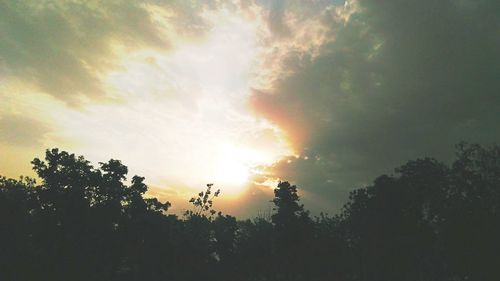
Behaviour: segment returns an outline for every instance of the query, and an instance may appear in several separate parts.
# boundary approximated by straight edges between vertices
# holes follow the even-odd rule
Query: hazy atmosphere
[[[500,0],[0,0],[0,281],[469,281],[499,281],[500,273]]]
[[[191,196],[210,183],[221,189],[220,209],[245,217],[270,209],[273,189],[281,179],[297,185],[305,206],[313,212],[337,212],[348,197],[349,191],[370,183],[378,174],[389,173],[409,159],[430,156],[446,162],[454,158],[454,145],[461,141],[488,145],[500,141],[500,26],[498,1],[371,1],[367,0],[337,1],[318,0],[304,1],[160,1],[101,1],[57,0],[32,1],[0,0],[0,174],[16,178],[21,175],[35,176],[29,162],[35,157],[43,157],[45,149],[55,147],[81,155],[93,163],[119,159],[129,167],[130,174],[144,176],[149,187],[148,195],[171,201],[173,213],[182,212]]]

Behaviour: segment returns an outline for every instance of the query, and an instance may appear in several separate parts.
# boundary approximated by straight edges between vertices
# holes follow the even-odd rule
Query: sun
[[[244,148],[229,144],[223,144],[219,146],[218,156],[216,162],[214,180],[216,180],[223,189],[224,193],[229,193],[233,195],[241,192],[248,181],[251,173],[250,171],[251,167],[255,163],[248,152],[248,148]]]
[[[211,27],[200,40],[178,37],[167,50],[143,49],[131,51],[116,45],[116,52],[120,59],[120,66],[104,76],[107,92],[114,102],[87,105],[84,112],[69,110],[51,113],[64,139],[77,140],[78,152],[98,161],[104,161],[110,158],[118,158],[129,165],[129,171],[146,177],[151,185],[176,189],[179,193],[190,192],[208,183],[214,183],[223,194],[235,198],[242,194],[252,183],[256,167],[273,163],[291,151],[285,136],[281,130],[266,120],[255,115],[248,105],[248,100],[256,78],[254,73],[261,73],[260,52],[257,33],[259,23],[226,11],[208,16],[207,21],[212,22]]]
[[[218,168],[218,174],[216,177],[220,178],[220,183],[238,187],[244,185],[248,181],[250,174],[249,167],[243,163],[239,161],[234,161],[232,159],[220,164]]]
[[[272,156],[263,151],[259,151],[254,148],[228,143],[226,143],[219,146],[219,150],[216,164],[214,181],[215,180],[218,185],[220,185],[224,193],[231,195],[236,195],[244,191],[252,176],[255,166],[267,162]]]

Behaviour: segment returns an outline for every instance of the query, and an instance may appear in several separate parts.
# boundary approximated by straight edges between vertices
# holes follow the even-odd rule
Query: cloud
[[[285,6],[286,1],[274,0],[270,2],[271,6],[269,12],[268,26],[272,33],[276,34],[278,36],[289,36],[290,30],[286,23],[284,18]]]
[[[0,117],[0,142],[7,145],[29,147],[36,146],[42,144],[46,136],[50,131],[46,124],[38,120],[23,116],[17,115],[5,115]]]
[[[190,6],[178,1],[166,4],[161,1],[128,1],[122,0],[104,1],[68,1],[64,0],[48,1],[24,1],[6,0],[0,2],[0,65],[2,74],[20,78],[25,82],[50,95],[71,105],[78,105],[84,100],[97,100],[107,98],[102,78],[111,70],[119,67],[119,49],[131,50],[143,48],[154,48],[164,51],[170,48],[171,42],[163,32],[150,11],[152,7],[169,11],[172,24],[179,33],[187,33],[191,30],[199,30],[203,22],[196,16],[200,5]]]
[[[500,70],[498,1],[489,0],[431,1],[386,1],[364,0],[343,2],[339,0],[284,1],[184,1],[142,0],[80,1],[76,0],[28,1],[0,0],[0,94],[3,98],[0,108],[0,145],[20,150],[33,151],[51,132],[83,141],[88,136],[88,144],[102,144],[102,140],[111,140],[113,145],[93,152],[95,157],[111,153],[128,156],[131,163],[158,161],[156,166],[166,165],[164,156],[159,151],[130,153],[125,138],[133,143],[157,143],[160,147],[182,152],[182,159],[187,159],[186,151],[201,159],[192,149],[178,149],[177,145],[193,147],[208,147],[207,141],[201,146],[184,138],[179,143],[172,127],[185,135],[193,135],[191,119],[199,128],[198,132],[209,131],[208,121],[221,125],[221,134],[234,127],[244,129],[249,126],[218,117],[232,115],[220,106],[230,102],[224,94],[215,102],[211,90],[207,105],[192,110],[194,102],[180,91],[175,96],[185,98],[188,111],[177,110],[177,101],[155,100],[127,85],[165,84],[148,82],[168,78],[197,95],[197,79],[182,76],[191,71],[191,66],[201,66],[189,50],[184,53],[196,60],[186,61],[182,55],[177,62],[164,53],[184,45],[175,41],[182,38],[195,45],[202,41],[218,17],[229,14],[240,16],[258,23],[258,47],[262,60],[255,63],[255,79],[247,84],[254,88],[249,101],[256,113],[276,124],[287,133],[299,157],[291,156],[267,167],[267,178],[295,181],[304,191],[305,200],[327,199],[324,205],[338,208],[349,190],[369,182],[376,176],[416,157],[433,156],[446,160],[452,156],[453,144],[461,140],[476,142],[499,141],[500,84],[497,77]],[[116,79],[122,67],[127,71],[117,83],[131,91],[128,107],[93,105],[80,112],[74,109],[87,100],[99,103],[110,98],[108,78],[114,71]],[[145,59],[152,65],[127,68],[123,59],[144,49],[155,49]],[[253,203],[270,196],[268,190],[253,187],[246,196],[246,206],[266,207]],[[218,71],[209,71],[211,75],[200,75],[200,86],[216,80]],[[235,53],[248,58],[243,50],[249,41],[241,40],[242,44]],[[262,147],[280,137],[263,138]],[[156,77],[143,69],[161,69]],[[24,90],[19,84],[32,86],[39,91]],[[146,112],[141,117],[129,114],[127,108],[133,112]],[[166,92],[163,87],[154,86],[151,91]],[[226,69],[225,65],[215,61],[214,65]],[[161,142],[173,139],[170,147]],[[212,117],[195,119],[203,113]],[[132,124],[145,133],[137,134]],[[104,124],[116,125],[110,131]],[[122,140],[122,151],[115,140]],[[196,167],[194,160],[185,165]],[[205,13],[222,10],[229,13]],[[5,97],[12,97],[12,102],[5,102]],[[55,145],[62,145],[54,138]]]
[[[363,0],[350,2],[340,9],[331,9],[321,14],[318,21],[326,28],[327,36],[321,43],[317,55],[304,60],[304,53],[288,52],[282,62],[300,60],[301,64],[287,64],[286,70],[289,75],[275,81],[269,89],[253,91],[252,104],[255,110],[287,131],[298,153],[309,158],[285,159],[267,169],[275,175],[295,181],[308,191],[332,198],[350,188],[365,184],[381,173],[391,172],[394,167],[417,157],[434,156],[447,161],[453,154],[453,145],[461,140],[484,143],[499,142],[498,115],[500,108],[500,83],[497,76],[500,70],[499,36],[500,20],[494,14],[500,7],[499,1],[382,1]]]

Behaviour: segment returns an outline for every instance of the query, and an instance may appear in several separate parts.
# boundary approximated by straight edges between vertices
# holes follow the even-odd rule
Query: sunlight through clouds
[[[287,78],[296,67],[314,58],[324,40],[325,33],[318,16],[329,3],[316,4],[304,16],[299,13],[306,5],[300,2],[290,2],[290,11],[274,11],[282,6],[269,5],[261,1],[170,2],[154,1],[131,2],[119,0],[105,5],[96,5],[82,1],[62,1],[22,4],[4,2],[0,15],[10,15],[0,19],[0,34],[5,33],[6,39],[0,43],[0,134],[0,151],[10,162],[0,161],[0,171],[6,176],[31,175],[29,161],[34,157],[40,157],[45,148],[55,147],[85,156],[94,163],[112,158],[122,160],[130,169],[130,173],[145,176],[149,185],[154,187],[150,194],[171,194],[180,198],[162,198],[183,201],[208,183],[214,183],[233,204],[256,194],[267,194],[279,179],[263,169],[297,153],[289,129],[262,114],[252,101],[256,90],[271,91],[276,81]]]
[[[485,144],[498,139],[498,70],[498,20],[495,1],[415,1],[400,5],[397,1],[321,0],[218,0],[204,1],[124,0],[102,1],[64,0],[2,0],[0,6],[0,174],[10,177],[33,175],[29,162],[51,146],[85,156],[94,163],[114,157],[130,167],[130,173],[145,176],[153,194],[171,194],[174,198],[162,198],[176,203],[184,201],[208,183],[215,183],[229,199],[226,205],[243,210],[267,208],[254,202],[269,203],[273,187],[281,180],[289,180],[304,190],[304,204],[312,203],[322,211],[331,212],[342,206],[352,188],[362,186],[378,175],[389,172],[403,161],[425,155],[451,160],[453,145],[460,141]],[[327,198],[331,204],[322,204],[318,198]]]
[[[148,180],[156,185],[189,186],[196,190],[208,182],[217,183],[228,196],[236,196],[249,183],[254,166],[270,164],[289,153],[289,147],[280,130],[264,120],[254,116],[248,107],[247,100],[252,81],[251,75],[257,57],[256,34],[256,24],[223,10],[205,17],[213,25],[203,42],[178,41],[174,49],[163,52],[156,50],[142,50],[124,55],[120,70],[109,73],[106,80],[107,91],[120,102],[116,104],[93,104],[80,111],[59,112],[61,131],[65,138],[78,140],[77,151],[99,161],[118,156],[136,173],[147,176]]]

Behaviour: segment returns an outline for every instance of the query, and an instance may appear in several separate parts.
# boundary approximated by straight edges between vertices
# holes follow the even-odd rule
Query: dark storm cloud
[[[345,190],[368,182],[381,173],[391,172],[394,167],[417,157],[434,156],[447,161],[453,154],[453,145],[462,140],[471,142],[488,143],[500,141],[500,9],[500,1],[379,1],[365,0],[358,2],[359,6],[347,21],[340,20],[338,15],[325,14],[322,23],[328,27],[331,39],[321,47],[319,56],[292,71],[293,75],[276,83],[270,93],[255,91],[252,101],[256,109],[289,132],[298,150],[309,158],[286,159],[270,168],[277,176],[295,181],[307,190],[332,197],[346,195]]]

